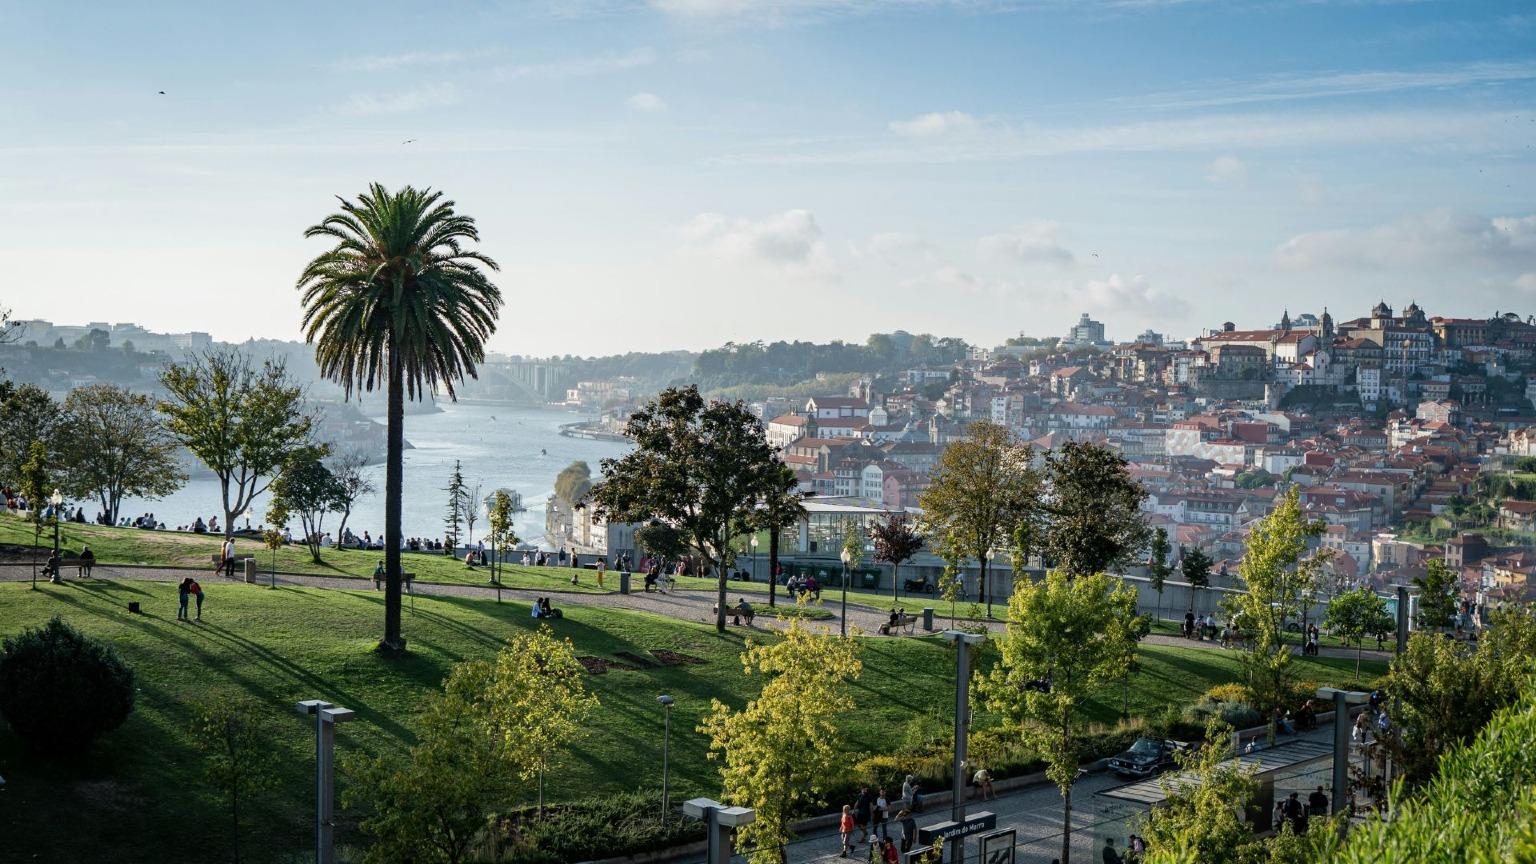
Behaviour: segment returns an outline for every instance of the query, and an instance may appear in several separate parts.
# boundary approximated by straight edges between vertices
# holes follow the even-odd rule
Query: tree
[[[118,728],[129,716],[135,703],[135,676],[113,646],[81,634],[57,615],[41,627],[23,629],[18,635],[0,638],[0,714],[19,738],[50,757],[83,752],[98,738]]]
[[[592,488],[591,471],[587,462],[578,460],[571,463],[558,474],[555,483],[555,492],[558,499],[573,507],[584,500]]]
[[[717,581],[717,632],[725,633],[727,573],[732,538],[751,524],[758,501],[793,488],[793,476],[787,475],[756,418],[742,403],[706,402],[696,387],[670,388],[630,416],[625,433],[636,445],[631,454],[602,462],[603,480],[591,489],[590,500],[600,516],[611,521],[640,522],[657,519],[680,530],[697,553],[715,566]]]
[[[1246,551],[1238,572],[1247,589],[1229,602],[1242,630],[1252,634],[1249,649],[1240,657],[1246,685],[1255,707],[1264,712],[1288,702],[1294,678],[1291,652],[1286,644],[1284,622],[1301,611],[1303,599],[1331,550],[1324,550],[1304,559],[1308,539],[1321,533],[1323,525],[1307,521],[1301,508],[1297,489],[1293,487],[1282,497],[1274,510],[1255,524],[1249,535]]]
[[[661,561],[680,558],[689,551],[690,545],[684,533],[672,526],[658,520],[654,520],[636,529],[635,540],[637,547],[648,555]]]
[[[971,557],[979,562],[980,598],[991,615],[991,601],[986,580],[990,555],[1008,541],[1017,522],[1029,518],[1036,505],[1038,480],[1030,465],[1029,449],[1017,443],[1008,428],[982,420],[972,424],[965,439],[949,445],[941,455],[919,504],[924,512],[924,529],[944,558]]]
[[[1438,630],[1454,626],[1457,617],[1458,595],[1457,579],[1443,559],[1435,557],[1427,562],[1425,575],[1413,577],[1412,584],[1419,589],[1418,615],[1417,626],[1422,629]]]
[[[477,482],[471,486],[466,485],[464,500],[464,515],[467,538],[465,544],[474,545],[474,530],[479,517],[479,510],[483,499],[481,483]]]
[[[1192,547],[1182,550],[1180,565],[1180,572],[1191,589],[1192,596],[1191,601],[1192,607],[1196,606],[1193,592],[1199,590],[1208,588],[1210,583],[1210,570],[1214,563],[1208,554],[1198,547]]]
[[[1356,590],[1335,595],[1329,601],[1324,625],[1347,644],[1354,643],[1357,648],[1356,680],[1358,679],[1364,639],[1368,635],[1392,628],[1393,623],[1384,600],[1368,587],[1363,586]]]
[[[0,345],[13,344],[19,341],[25,333],[25,326],[19,322],[12,320],[12,310],[7,307],[0,307]]]
[[[373,482],[366,474],[364,470],[367,464],[367,456],[359,451],[349,451],[333,459],[328,466],[336,479],[340,495],[338,502],[341,521],[337,528],[337,538],[345,535],[347,523],[354,508],[361,499],[376,494],[377,490]]]
[[[29,516],[34,528],[34,539],[32,557],[32,584],[36,588],[37,550],[44,525],[44,506],[50,500],[55,471],[47,449],[41,441],[33,440],[28,449],[28,458],[20,469],[20,490],[31,509]],[[50,507],[48,519],[55,525],[59,516]]]
[[[1158,527],[1153,533],[1150,546],[1147,568],[1149,585],[1156,591],[1158,597],[1157,618],[1162,619],[1162,605],[1163,593],[1166,581],[1173,571],[1168,559],[1171,551],[1171,546],[1166,528]]]
[[[1243,810],[1258,788],[1253,768],[1230,759],[1231,728],[1213,718],[1207,727],[1204,747],[1174,754],[1181,771],[1158,780],[1166,799],[1161,806],[1153,807],[1141,818],[1140,830],[1147,845],[1146,864],[1184,864],[1188,862],[1204,862],[1254,860],[1247,856],[1260,843],[1243,817]]]
[[[0,437],[0,483],[21,483],[22,465],[29,460],[32,441],[42,442],[47,450],[51,451],[56,440],[56,430],[62,417],[60,408],[46,391],[32,384],[11,385],[7,385],[0,394]]]
[[[1070,577],[1062,571],[1051,571],[1043,581],[1019,580],[1009,601],[1006,630],[1000,642],[1000,659],[983,689],[989,704],[1019,725],[1023,739],[1046,763],[1046,776],[1057,785],[1063,797],[1063,824],[1072,825],[1072,792],[1082,754],[1082,739],[1088,724],[1087,702],[1125,675],[1136,653],[1136,592],[1117,577],[1101,573]],[[1064,833],[1061,862],[1070,864],[1071,831]],[[1043,679],[1050,683],[1043,690],[1033,684]]]
[[[697,729],[710,738],[709,758],[720,762],[724,798],[728,804],[755,808],[756,820],[738,831],[738,843],[750,850],[752,864],[777,864],[785,860],[784,846],[793,839],[790,827],[803,809],[840,778],[847,761],[837,744],[844,734],[840,721],[854,706],[851,686],[862,672],[857,640],[808,632],[798,619],[792,619],[782,638],[766,644],[751,644],[741,657],[746,675],[763,675],[762,691],[738,711],[717,699]]]
[[[180,468],[176,444],[158,418],[150,398],[112,385],[98,384],[75,389],[65,398],[63,432],[58,437],[66,490],[74,499],[96,497],[109,524],[116,524],[123,497],[156,499],[174,492],[188,479]]]
[[[781,476],[778,481],[769,485],[769,490],[758,503],[758,507],[751,522],[751,529],[768,531],[769,549],[769,607],[776,606],[777,573],[779,565],[779,552],[782,532],[796,525],[806,513],[803,503],[804,494],[800,492],[792,469],[783,464],[780,468]]]
[[[1126,566],[1146,545],[1149,532],[1141,505],[1147,495],[1142,486],[1130,477],[1124,457],[1107,448],[1090,443],[1070,441],[1057,450],[1047,453],[1044,470],[1048,492],[1040,509],[1044,515],[1043,546],[1052,566],[1072,577],[1115,570]]]
[[[912,558],[923,548],[924,540],[910,519],[904,514],[892,514],[883,522],[876,522],[871,529],[871,536],[874,542],[876,559],[892,565],[893,598],[897,597],[900,584],[898,577],[899,566]]]
[[[462,476],[461,461],[455,460],[454,467],[448,485],[444,490],[448,496],[447,508],[444,517],[445,535],[447,554],[452,556],[457,548],[466,506],[467,490]]]
[[[342,210],[305,231],[305,236],[330,238],[337,244],[308,263],[300,276],[306,341],[316,344],[316,361],[322,374],[340,383],[348,398],[357,389],[388,388],[385,500],[385,633],[380,648],[393,653],[406,649],[401,631],[401,513],[403,485],[404,402],[442,387],[454,399],[454,380],[473,376],[484,357],[484,343],[493,331],[503,297],[481,269],[497,270],[494,260],[463,245],[481,239],[473,219],[455,212],[453,201],[443,201],[440,193],[408,186],[393,194],[378,183],[354,202],[342,201]]]
[[[205,754],[204,774],[208,783],[225,796],[230,808],[233,855],[236,864],[240,861],[240,841],[242,833],[241,804],[275,785],[277,781],[276,740],[268,722],[266,709],[254,700],[221,698],[194,706],[194,717],[190,732],[194,745]]]
[[[272,496],[269,500],[265,519],[268,526],[262,533],[263,545],[270,550],[270,587],[276,588],[276,554],[285,544],[284,529],[289,518],[289,512],[284,501],[279,496]]]
[[[512,493],[504,489],[499,489],[493,493],[487,515],[488,528],[493,549],[492,580],[500,586],[500,560],[504,552],[516,544],[518,540],[515,530],[514,518],[516,507]]]
[[[342,494],[341,484],[321,460],[325,452],[322,448],[306,447],[297,450],[289,456],[272,488],[272,499],[275,505],[281,507],[284,514],[298,514],[305,543],[315,563],[320,563],[324,537],[322,528],[325,515],[340,509]]]
[[[258,370],[240,350],[229,348],[192,355],[186,362],[167,366],[160,378],[168,396],[157,405],[171,434],[217,476],[220,485],[226,537],[232,537],[237,517],[269,486],[289,453],[309,443],[313,420],[306,414],[303,392],[280,360],[266,360]]]

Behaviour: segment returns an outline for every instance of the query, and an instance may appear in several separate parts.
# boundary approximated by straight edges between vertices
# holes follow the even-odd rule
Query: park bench
[[[83,577],[89,575],[87,571],[87,561],[77,556],[61,556],[59,563],[60,570],[69,567],[74,567],[77,571],[77,576]],[[45,564],[43,570],[43,576],[49,576],[54,575],[49,567]],[[90,565],[94,565],[97,560],[93,558],[89,560]]]
[[[415,574],[409,571],[401,571],[402,584],[406,591],[411,591]],[[375,590],[378,590],[381,586],[383,581],[382,577],[374,576],[373,578]]]
[[[907,635],[914,635],[917,618],[902,612],[894,624],[894,630],[903,632]],[[893,624],[889,621],[879,626],[879,634],[884,635],[900,635],[893,632]]]
[[[732,606],[727,608],[727,615],[736,618],[745,618],[745,626],[752,626],[755,616],[755,611],[749,608],[745,611],[738,610],[737,607]],[[718,615],[720,605],[716,604],[712,606],[712,614]]]

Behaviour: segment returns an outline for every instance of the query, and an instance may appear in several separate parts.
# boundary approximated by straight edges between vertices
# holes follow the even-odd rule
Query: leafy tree
[[[781,478],[770,485],[770,489],[759,502],[749,527],[754,530],[768,531],[769,547],[769,603],[771,607],[776,605],[777,574],[779,563],[779,554],[782,532],[796,525],[806,513],[803,503],[804,495],[799,491],[793,470],[784,465],[780,467]]]
[[[21,483],[22,465],[29,460],[32,441],[42,442],[47,450],[51,450],[56,440],[56,431],[62,416],[60,408],[46,391],[32,384],[11,385],[6,381],[7,386],[0,393],[0,435],[0,483]]]
[[[298,514],[305,543],[315,563],[321,563],[321,550],[323,546],[323,520],[327,514],[340,509],[343,492],[340,483],[322,461],[323,448],[303,447],[290,454],[272,488],[272,498],[285,514]]]
[[[841,719],[854,708],[851,686],[863,671],[856,640],[808,632],[797,619],[792,619],[782,638],[766,644],[750,644],[741,657],[745,674],[763,676],[762,692],[738,711],[715,698],[712,709],[697,728],[710,739],[709,757],[720,762],[725,802],[756,809],[756,820],[738,831],[738,842],[750,850],[752,864],[778,864],[784,860],[784,846],[794,838],[790,827],[802,810],[841,778],[847,759],[838,746],[843,734]]]
[[[1241,657],[1245,683],[1255,707],[1265,711],[1285,703],[1291,694],[1294,677],[1291,652],[1285,642],[1284,621],[1301,613],[1302,601],[1327,557],[1328,549],[1304,559],[1308,539],[1321,533],[1323,525],[1307,521],[1299,503],[1298,491],[1293,487],[1283,496],[1274,510],[1253,526],[1239,572],[1247,590],[1229,602],[1242,630],[1252,634],[1250,647]]]
[[[1368,587],[1363,586],[1357,590],[1338,594],[1330,599],[1324,624],[1329,630],[1337,635],[1347,644],[1353,642],[1357,648],[1356,678],[1358,679],[1364,639],[1369,634],[1373,634],[1392,627],[1393,623],[1384,600]]]
[[[1192,595],[1191,604],[1196,605],[1193,592],[1207,588],[1210,584],[1210,570],[1214,563],[1210,556],[1198,547],[1190,547],[1182,550],[1182,555],[1180,563],[1180,572],[1184,579],[1191,588]]]
[[[160,421],[149,398],[112,385],[98,384],[75,389],[64,401],[64,433],[58,436],[67,492],[74,498],[97,497],[110,525],[117,522],[120,503],[125,496],[154,499],[173,493],[186,481],[177,457],[177,445]]]
[[[663,561],[682,557],[689,551],[690,545],[685,535],[674,527],[658,520],[654,520],[636,529],[635,540],[637,547],[648,555]]]
[[[266,360],[258,370],[238,349],[222,349],[194,355],[185,362],[168,366],[160,377],[168,396],[157,405],[171,434],[217,476],[220,485],[226,538],[232,536],[237,518],[268,487],[290,452],[308,444],[313,421],[305,412],[303,392],[280,361]]]
[[[37,549],[46,519],[48,524],[56,524],[59,516],[49,508],[48,516],[44,516],[44,508],[49,502],[55,476],[55,470],[46,447],[41,441],[33,440],[28,449],[28,458],[20,468],[20,490],[32,511],[28,516],[33,525],[34,537],[32,560],[32,582],[35,590],[37,571]],[[59,579],[55,573],[54,582]]]
[[[373,482],[365,472],[367,461],[366,455],[359,451],[349,451],[334,458],[328,466],[337,481],[340,494],[337,505],[342,518],[337,529],[337,537],[344,536],[349,518],[358,501],[369,496],[376,494],[377,490]]]
[[[1162,620],[1162,603],[1164,587],[1167,579],[1173,572],[1169,560],[1171,548],[1166,528],[1158,527],[1153,533],[1150,545],[1147,569],[1149,584],[1156,592],[1158,596],[1157,619]]]
[[[207,782],[225,796],[230,808],[231,834],[234,862],[239,863],[242,831],[241,804],[277,784],[276,738],[268,722],[266,708],[254,700],[221,698],[195,706],[190,732],[194,744],[205,756],[204,774]]]
[[[50,756],[83,751],[98,738],[122,725],[135,705],[135,675],[112,646],[85,636],[56,616],[41,628],[30,628],[0,641],[0,712],[16,735],[38,750]]]
[[[492,580],[500,584],[500,566],[501,553],[513,547],[519,540],[515,532],[514,516],[516,512],[513,496],[508,490],[500,489],[493,493],[487,515],[488,526],[493,549],[492,568]]]
[[[1041,508],[1045,521],[1042,542],[1053,566],[1072,577],[1120,569],[1132,561],[1146,546],[1149,532],[1141,505],[1147,495],[1142,486],[1130,477],[1124,457],[1104,446],[1073,441],[1046,455],[1045,476],[1048,490]]]
[[[1136,649],[1136,592],[1118,578],[1100,572],[1071,578],[1061,571],[1051,571],[1043,581],[1019,580],[1009,601],[1006,631],[1000,642],[1000,659],[984,689],[989,705],[1020,725],[1024,741],[1046,761],[1046,774],[1060,789],[1063,801],[1063,824],[1072,825],[1072,792],[1082,754],[1082,740],[1088,724],[1087,702],[1126,674]],[[1061,862],[1070,864],[1071,831],[1063,834]],[[1032,684],[1043,679],[1050,683],[1043,691]]]
[[[448,500],[444,518],[446,553],[452,557],[458,545],[466,506],[467,493],[460,460],[455,460],[454,467],[448,485],[444,490],[447,494]]]
[[[1017,523],[1028,518],[1036,506],[1038,479],[1031,467],[1028,447],[1018,444],[1008,428],[982,420],[972,424],[965,439],[945,447],[932,473],[930,486],[923,494],[919,503],[924,513],[924,530],[946,560],[967,557],[977,560],[980,567],[980,598],[991,615],[991,599],[986,585],[990,555],[1008,542]]]
[[[289,512],[284,501],[279,496],[272,496],[269,500],[265,519],[269,527],[262,534],[263,545],[271,551],[270,562],[270,587],[276,588],[276,554],[285,544],[284,528],[289,518]]]
[[[1419,628],[1437,630],[1454,626],[1457,614],[1458,592],[1457,579],[1443,559],[1436,558],[1428,561],[1425,575],[1413,577],[1412,583],[1419,589],[1418,618],[1417,624]]]
[[[625,522],[659,520],[680,530],[700,557],[714,564],[717,580],[717,631],[725,633],[727,570],[731,539],[752,522],[758,502],[793,488],[793,475],[787,475],[757,420],[742,403],[706,402],[695,386],[668,389],[630,416],[625,435],[635,442],[635,449],[624,457],[602,461],[603,480],[592,489],[589,497],[600,517]]]
[[[874,542],[876,559],[892,565],[893,598],[897,597],[900,585],[898,569],[900,565],[912,559],[923,547],[924,541],[912,521],[904,514],[891,514],[885,521],[875,523],[870,530]]]
[[[558,499],[571,506],[581,503],[592,489],[591,471],[587,462],[578,460],[571,463],[556,476],[555,492]]]
[[[385,494],[385,632],[380,647],[391,654],[406,649],[401,630],[401,513],[403,486],[404,401],[443,388],[454,399],[454,381],[475,374],[502,303],[501,292],[484,274],[498,266],[484,254],[463,247],[480,239],[473,218],[461,215],[438,192],[406,186],[394,194],[376,182],[354,202],[342,201],[341,210],[305,231],[306,238],[325,237],[337,244],[308,263],[297,282],[302,295],[306,341],[316,344],[316,361],[322,374],[340,383],[348,398],[357,389],[387,388],[387,448]]]
[[[1146,864],[1184,864],[1188,862],[1241,861],[1259,844],[1250,825],[1244,820],[1242,809],[1258,790],[1253,767],[1229,760],[1231,729],[1213,717],[1207,726],[1204,746],[1175,754],[1180,771],[1160,778],[1159,783],[1165,796],[1164,805],[1151,808],[1141,819],[1140,831],[1147,844]]]

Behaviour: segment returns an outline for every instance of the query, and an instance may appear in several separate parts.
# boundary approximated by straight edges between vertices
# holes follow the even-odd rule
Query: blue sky
[[[1265,327],[1289,309],[1360,315],[1379,297],[1455,316],[1536,309],[1536,8],[1529,3],[1080,0],[556,0],[496,3],[0,3],[0,129],[0,301],[21,317],[141,322],[160,329],[207,329],[220,339],[297,336],[296,273],[317,250],[300,232],[371,181],[439,187],[479,221],[509,302],[493,350],[537,354],[710,347],[731,340],[861,338],[875,330],[931,331],[991,345],[1016,332],[1055,336],[1087,310],[1123,339],[1147,327],[1183,337],[1224,320]]]

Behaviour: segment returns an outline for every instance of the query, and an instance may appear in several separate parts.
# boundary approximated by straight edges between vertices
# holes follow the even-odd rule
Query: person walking
[[[867,786],[862,786],[854,803],[854,818],[861,835],[859,842],[868,842],[870,835],[869,830],[874,800]]]
[[[897,820],[900,830],[900,851],[904,854],[910,852],[916,840],[917,832],[917,826],[911,810],[904,808],[897,813]]]
[[[895,843],[887,837],[881,843],[879,850],[879,861],[883,864],[900,864],[900,855],[897,850]]]
[[[1115,848],[1113,837],[1105,837],[1105,845],[1102,852],[1102,858],[1103,864],[1123,864],[1123,859]]]
[[[178,597],[179,603],[177,616],[177,620],[186,620],[188,617],[188,604],[190,592],[190,586],[193,581],[190,577],[186,577],[178,584]]]
[[[204,600],[204,592],[199,583],[189,577],[189,592],[195,597],[196,615],[196,620],[201,621],[201,612]]]
[[[880,788],[873,803],[872,817],[873,823],[871,833],[879,835],[882,839],[889,840],[889,834],[886,825],[888,814],[889,802],[884,788]]]
[[[851,806],[844,804],[839,822],[839,830],[841,841],[841,848],[840,857],[848,857],[851,838],[855,824]]]
[[[597,561],[596,578],[597,588],[604,589],[604,579],[606,567],[606,557],[600,555]]]

